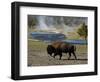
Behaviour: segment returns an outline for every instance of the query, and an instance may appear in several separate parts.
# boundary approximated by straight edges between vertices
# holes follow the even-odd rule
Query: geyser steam
[[[35,25],[33,24],[34,25],[31,24],[34,29],[35,30],[40,31],[38,30],[42,31],[40,30],[44,31],[53,32],[59,33],[58,32],[66,34],[68,32],[75,30],[75,28],[79,26],[80,24],[85,23],[87,24],[87,17],[71,17],[57,16],[52,16],[38,15],[29,15],[29,21],[34,19],[35,21]],[[30,21],[29,24],[31,23]]]
[[[49,16],[37,16],[37,22],[38,20],[37,27],[36,29],[41,30],[49,31],[58,33],[59,32],[60,32],[62,28],[62,31],[65,27],[66,29],[66,25],[65,25],[63,17],[55,17],[51,16],[53,17]]]
[[[38,28],[41,30],[48,30],[48,26],[47,26],[46,22],[45,18],[46,20],[46,16],[39,16],[37,17],[38,21]]]

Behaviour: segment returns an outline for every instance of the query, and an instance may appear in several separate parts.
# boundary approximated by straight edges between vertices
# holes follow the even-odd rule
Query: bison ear
[[[52,47],[52,45],[48,45],[48,47]]]
[[[52,45],[48,45],[47,48],[50,48],[51,46]]]
[[[51,45],[49,45],[48,44],[47,49],[53,49],[55,48]]]

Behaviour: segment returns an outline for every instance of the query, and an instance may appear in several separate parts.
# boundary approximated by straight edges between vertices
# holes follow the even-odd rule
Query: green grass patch
[[[36,50],[39,51],[37,50],[42,51],[46,51],[47,46],[48,44],[42,41],[36,41],[29,39],[28,42],[28,49],[32,50]],[[79,53],[87,53],[88,49],[87,51],[87,45],[75,45],[76,47],[76,52]]]
[[[76,52],[79,53],[87,53],[88,52],[87,47],[89,46],[85,45],[76,45]]]
[[[47,44],[41,41],[28,40],[28,48],[32,50],[45,50],[47,46]]]

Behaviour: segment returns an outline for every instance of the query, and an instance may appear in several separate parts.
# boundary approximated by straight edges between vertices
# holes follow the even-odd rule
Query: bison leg
[[[56,53],[55,52],[53,57],[56,58],[54,57],[58,54]]]
[[[52,54],[48,54],[51,56],[52,58]]]
[[[75,52],[73,52],[73,54],[75,58],[76,60],[77,58]]]
[[[60,55],[59,61],[60,59],[61,61],[62,53],[58,54]]]
[[[69,56],[68,61],[70,59],[71,55],[70,51],[69,53]]]

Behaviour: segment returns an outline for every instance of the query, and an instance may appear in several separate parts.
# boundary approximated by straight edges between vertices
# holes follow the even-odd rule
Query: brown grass
[[[71,60],[67,60],[69,55],[67,53],[67,56],[64,52],[63,55],[62,60],[59,60],[59,56],[55,56],[57,57],[55,59],[47,54],[46,49],[46,48],[48,44],[43,42],[39,41],[28,40],[28,66],[41,66],[56,65],[70,65],[83,64],[87,64],[87,58],[88,60],[87,55],[87,45],[76,45],[76,53],[78,60],[74,60],[74,56],[72,54]]]

